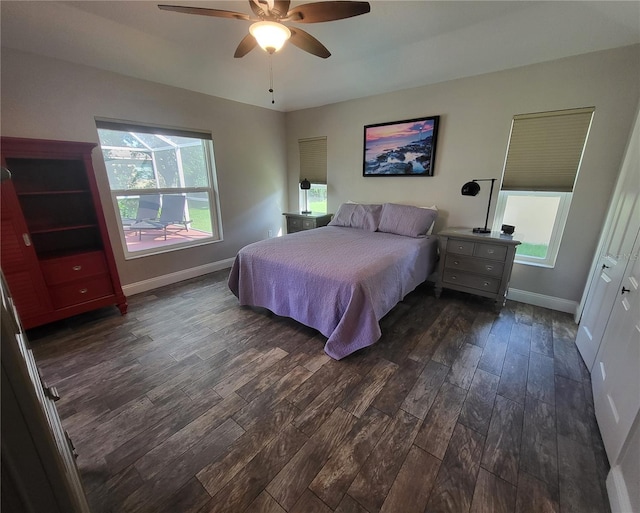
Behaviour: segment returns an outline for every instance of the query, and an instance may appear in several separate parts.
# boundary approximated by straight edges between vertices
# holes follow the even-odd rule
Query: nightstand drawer
[[[499,262],[487,261],[487,260],[464,256],[448,254],[446,257],[445,267],[449,269],[453,269],[491,276],[501,278],[504,270],[504,264]]]
[[[287,228],[288,232],[291,232],[303,230],[303,219],[299,218],[295,218],[289,217],[287,219]]]
[[[472,255],[473,253],[475,244],[473,242],[465,241],[461,240],[449,239],[447,243],[446,251],[449,253],[464,255]]]
[[[495,260],[504,261],[507,253],[507,247],[502,245],[478,243],[475,246],[473,253],[474,256],[483,258],[487,258]]]
[[[495,293],[499,290],[500,284],[500,280],[494,278],[461,272],[449,269],[445,269],[443,276],[443,280],[444,282],[487,292]]]

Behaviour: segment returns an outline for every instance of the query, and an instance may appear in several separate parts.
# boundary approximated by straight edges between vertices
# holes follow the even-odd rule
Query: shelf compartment
[[[80,160],[6,157],[6,165],[11,173],[14,186],[18,195],[25,193],[38,192],[47,192],[71,190],[89,190],[89,184],[86,174],[84,163]]]
[[[57,231],[52,231],[32,233],[32,243],[39,258],[51,258],[63,255],[68,255],[78,252],[94,251],[103,249],[100,233],[97,227],[81,227],[77,229],[69,229]]]
[[[65,194],[61,195],[23,195],[18,197],[22,207],[27,225],[31,233],[84,226],[97,225],[97,219],[91,196],[87,194]]]

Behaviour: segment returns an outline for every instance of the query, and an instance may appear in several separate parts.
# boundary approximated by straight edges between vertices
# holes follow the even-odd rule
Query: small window
[[[308,210],[314,213],[327,213],[327,184],[311,183],[311,187],[307,192],[305,198],[305,191],[300,189],[299,202],[299,210],[302,211]]]
[[[514,116],[493,228],[498,232],[503,224],[515,225],[516,237],[523,243],[517,247],[515,262],[520,263],[548,267],[555,265],[571,201],[574,184],[577,177],[595,108],[584,108]]]
[[[299,196],[299,208],[300,212],[309,211],[316,213],[327,213],[327,137],[316,137],[318,138],[302,139],[298,140],[300,159],[300,181],[307,179],[311,184],[311,188],[306,191],[300,189]]]
[[[530,191],[500,191],[496,211],[496,219],[500,219],[500,224],[493,229],[499,231],[502,224],[507,224],[516,226],[518,240],[523,243],[517,247],[516,256],[516,262],[547,267],[554,267],[571,199],[571,193],[540,192]]]
[[[212,139],[210,134],[109,121],[97,120],[96,124],[112,197],[117,213],[126,258],[134,258],[222,240],[221,231]]]

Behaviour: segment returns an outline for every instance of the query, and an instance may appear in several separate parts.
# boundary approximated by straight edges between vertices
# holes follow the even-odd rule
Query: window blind
[[[514,116],[502,183],[502,190],[572,192],[581,161],[593,114],[594,107],[520,115]]]
[[[317,137],[319,138],[302,139],[298,140],[300,157],[300,180],[306,179],[313,183],[319,183],[326,184],[327,180],[327,137]]]

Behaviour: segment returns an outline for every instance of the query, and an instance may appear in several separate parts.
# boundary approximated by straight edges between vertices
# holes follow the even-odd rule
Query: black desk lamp
[[[300,182],[300,186],[301,190],[303,190],[305,195],[304,208],[301,213],[304,214],[311,214],[311,212],[308,208],[308,191],[311,187],[311,183],[305,178]]]
[[[481,191],[480,185],[476,182],[485,181],[491,181],[491,186],[486,216],[485,224],[484,228],[479,227],[477,228],[473,228],[473,233],[489,233],[492,231],[488,227],[488,221],[493,190],[495,179],[475,179],[469,182],[468,182],[463,185],[461,190],[461,194],[465,196],[475,196]]]

